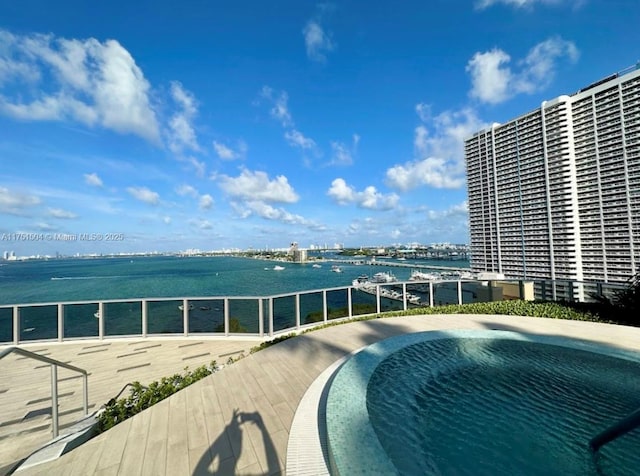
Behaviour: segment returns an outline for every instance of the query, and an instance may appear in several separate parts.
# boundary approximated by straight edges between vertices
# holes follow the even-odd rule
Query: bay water
[[[0,264],[0,305],[73,301],[167,297],[225,296],[264,296],[316,289],[349,286],[355,278],[363,274],[371,275],[380,271],[391,271],[400,280],[408,280],[413,266],[400,268],[395,267],[348,264],[329,260],[303,263],[288,263],[239,257],[198,257],[154,256],[150,257],[119,257],[5,261]],[[417,268],[428,270],[432,266],[469,267],[468,261],[434,261],[412,260],[407,262]],[[332,264],[340,264],[341,273],[332,272]],[[277,265],[285,268],[281,270],[273,269]],[[320,267],[314,267],[313,263],[320,263]]]

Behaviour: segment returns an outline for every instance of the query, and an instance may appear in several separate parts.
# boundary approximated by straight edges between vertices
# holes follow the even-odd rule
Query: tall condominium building
[[[474,271],[495,272],[514,278],[619,283],[625,282],[640,269],[640,64],[603,79],[573,94],[543,102],[540,108],[507,122],[478,132],[465,141],[471,242],[471,266]]]

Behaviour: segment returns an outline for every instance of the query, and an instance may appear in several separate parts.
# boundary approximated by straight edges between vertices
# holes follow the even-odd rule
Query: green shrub
[[[252,354],[259,351],[269,347],[283,341],[296,336],[296,333],[290,333],[285,335],[277,337],[269,341],[262,342],[258,345],[251,348],[250,353]]]
[[[185,373],[164,377],[159,381],[154,381],[147,388],[137,381],[132,383],[129,396],[123,398],[110,400],[104,407],[98,418],[98,433],[103,432],[177,392],[178,391],[215,372],[219,369],[215,361],[208,365],[201,366],[192,371],[185,368]]]
[[[629,279],[625,288],[616,291],[611,299],[603,295],[598,295],[592,296],[599,302],[601,315],[605,315],[619,323],[635,326],[640,326],[640,272]]]

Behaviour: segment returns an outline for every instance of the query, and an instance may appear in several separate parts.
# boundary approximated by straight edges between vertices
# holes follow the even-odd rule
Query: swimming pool
[[[640,406],[640,354],[560,337],[545,337],[501,331],[448,331],[411,334],[392,338],[367,347],[346,362],[332,382],[326,404],[329,456],[332,474],[485,474],[489,475],[504,474],[636,474],[640,463],[640,433],[637,429],[605,446],[594,456],[588,448],[588,442],[596,434]]]

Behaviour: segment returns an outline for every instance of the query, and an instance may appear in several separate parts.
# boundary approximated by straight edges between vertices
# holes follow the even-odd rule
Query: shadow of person
[[[260,431],[262,436],[267,466],[265,474],[268,475],[280,474],[282,470],[279,462],[278,455],[272,440],[265,426],[262,418],[259,412],[246,413],[241,413],[241,419],[243,423],[248,422],[256,425]]]
[[[201,457],[193,472],[193,476],[205,476],[209,475],[226,476],[234,476],[239,474],[236,467],[239,458],[242,452],[243,432],[241,425],[247,423],[254,424],[260,430],[264,446],[267,465],[266,471],[260,474],[270,475],[281,473],[277,452],[261,416],[258,412],[239,412],[238,409],[234,409],[231,420],[206,452]]]

